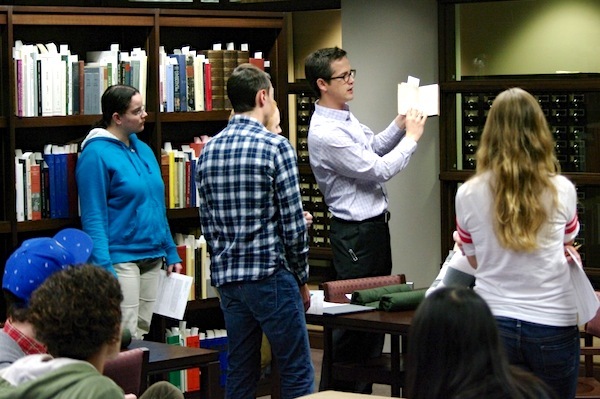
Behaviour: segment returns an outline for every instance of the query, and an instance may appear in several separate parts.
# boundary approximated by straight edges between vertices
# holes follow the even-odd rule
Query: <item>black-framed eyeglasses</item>
[[[350,78],[354,79],[356,75],[356,71],[355,69],[351,69],[350,72],[345,73],[339,76],[331,77],[326,80],[341,79],[346,83],[349,83],[350,79]]]

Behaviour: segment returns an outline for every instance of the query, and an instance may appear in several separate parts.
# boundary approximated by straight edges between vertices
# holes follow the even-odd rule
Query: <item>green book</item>
[[[178,388],[182,390],[181,372],[178,370],[174,371],[169,371],[168,376],[169,382]],[[166,337],[166,343],[170,345],[174,345],[181,346],[181,338],[179,334]]]

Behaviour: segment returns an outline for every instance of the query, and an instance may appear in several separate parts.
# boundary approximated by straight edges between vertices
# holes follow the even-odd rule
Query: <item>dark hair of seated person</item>
[[[415,314],[409,334],[406,389],[406,396],[410,399],[473,399],[477,398],[496,399],[548,399],[556,397],[544,383],[532,374],[509,364],[500,340],[495,319],[485,301],[473,289],[461,287],[444,287],[432,293],[420,305]]]
[[[117,343],[121,337],[120,327],[121,319],[120,305],[123,298],[118,280],[103,268],[89,265],[78,267],[72,267],[49,277],[32,295],[29,308],[29,319],[36,331],[36,338],[47,346],[48,352],[54,357],[65,357],[78,360],[88,360],[100,350],[103,345]]]

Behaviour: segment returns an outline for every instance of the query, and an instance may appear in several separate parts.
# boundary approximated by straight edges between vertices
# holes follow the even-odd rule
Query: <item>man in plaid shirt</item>
[[[199,158],[196,179],[200,197],[200,223],[211,254],[211,281],[219,292],[228,335],[228,364],[226,388],[226,399],[254,399],[260,372],[260,344],[263,330],[271,344],[281,376],[281,398],[288,399],[313,393],[314,377],[304,313],[310,304],[310,294],[306,283],[308,275],[308,252],[307,229],[302,208],[295,151],[286,138],[268,131],[264,126],[276,108],[273,88],[268,74],[248,63],[236,67],[227,83],[227,92],[235,113],[226,128],[206,144]]]

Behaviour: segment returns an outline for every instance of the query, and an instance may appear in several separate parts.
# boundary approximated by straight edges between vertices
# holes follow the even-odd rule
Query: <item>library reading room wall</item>
[[[422,84],[437,83],[438,75],[437,5],[435,0],[412,0],[408,1],[386,0],[370,1],[367,9],[363,0],[342,0],[342,40],[353,67],[358,71],[354,90],[355,98],[350,104],[351,109],[360,121],[376,132],[385,129],[397,114],[397,84],[406,80],[408,74],[420,78]],[[406,273],[408,280],[414,281],[416,287],[428,286],[439,272],[440,262],[440,209],[438,117],[428,119],[425,132],[407,168],[392,179],[386,184],[390,201],[389,209],[392,215],[390,224],[393,256],[393,273]]]

